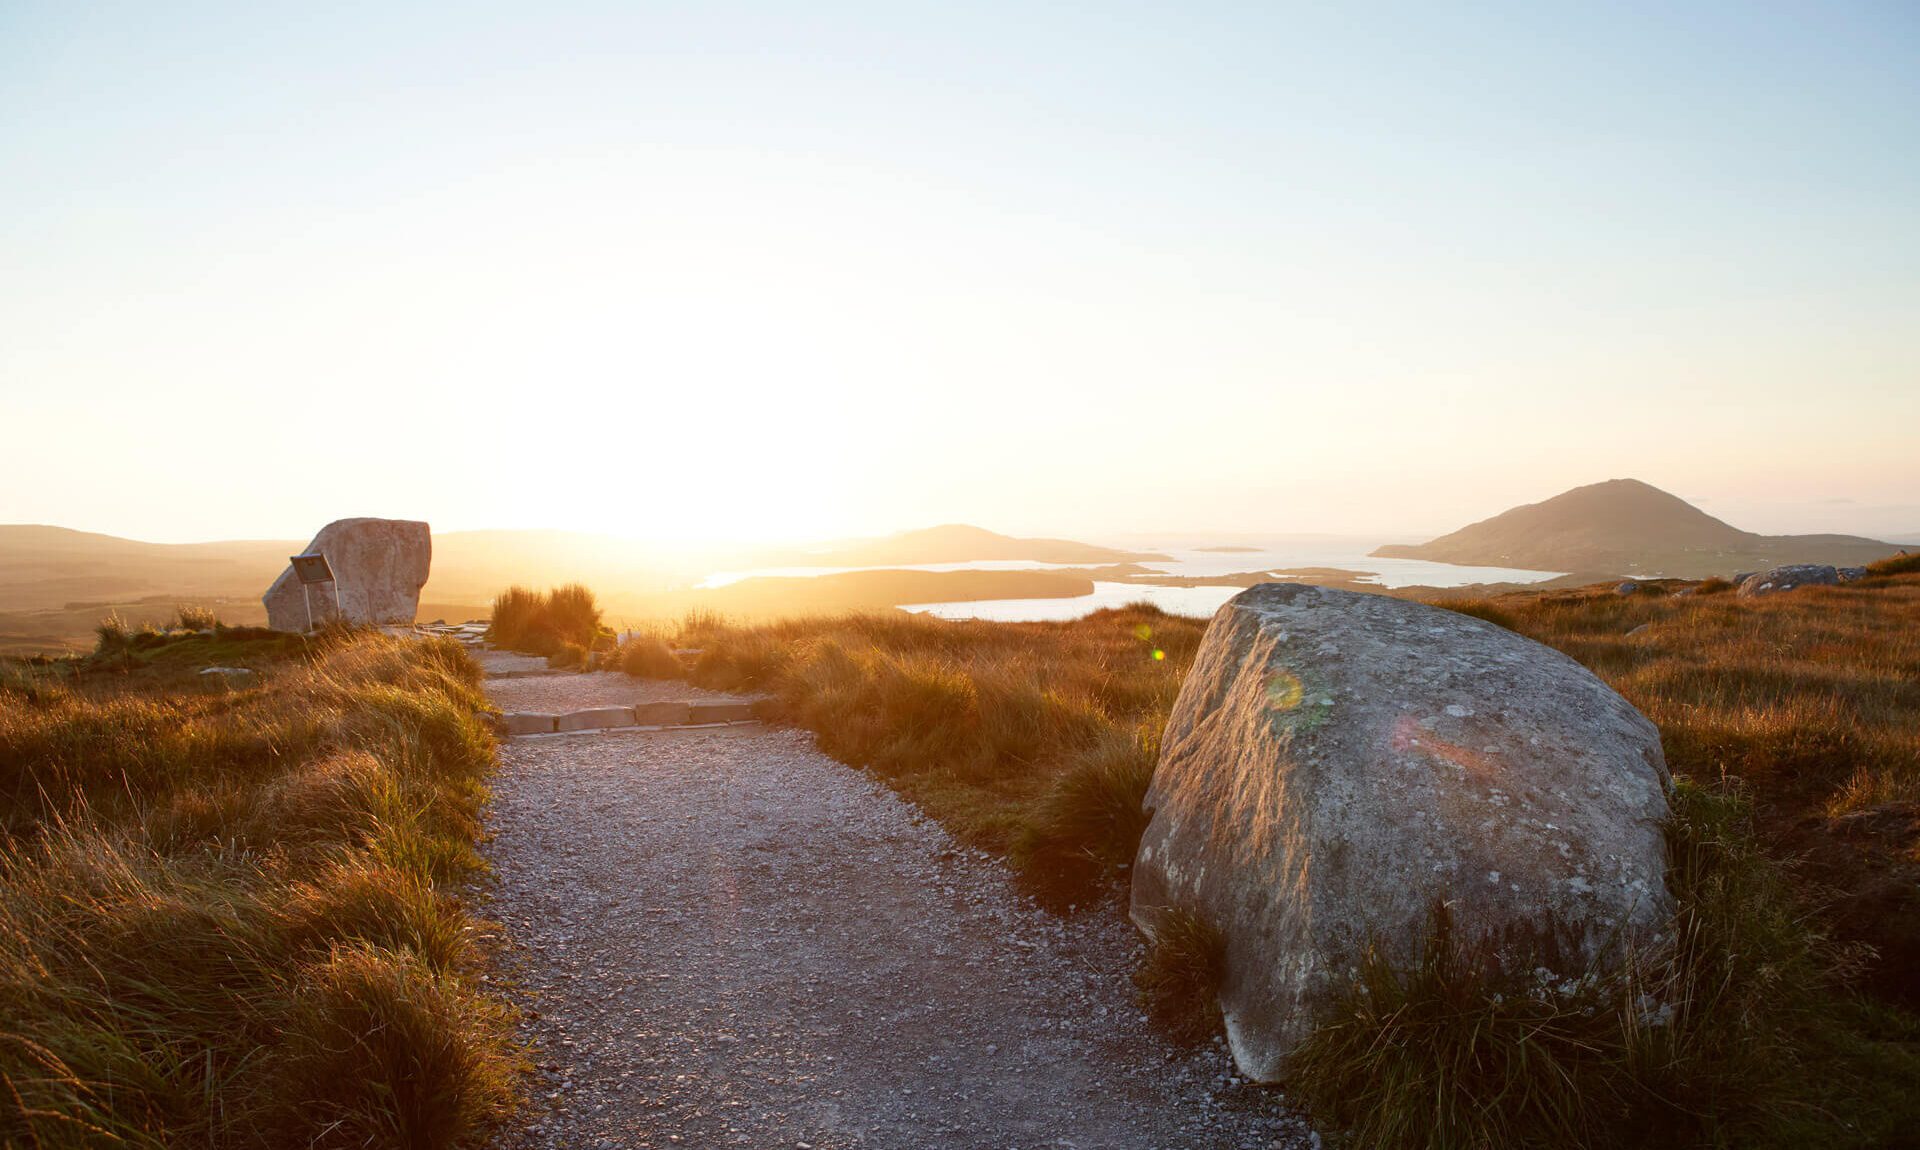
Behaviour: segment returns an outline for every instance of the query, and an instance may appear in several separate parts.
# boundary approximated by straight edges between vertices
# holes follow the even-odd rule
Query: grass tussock
[[[576,666],[585,663],[588,652],[612,647],[612,632],[602,623],[602,614],[592,590],[578,584],[569,584],[543,592],[516,585],[500,593],[494,600],[488,637],[496,646],[547,657],[553,666]]]
[[[1147,954],[1133,978],[1149,1017],[1165,1033],[1183,1044],[1199,1044],[1219,1035],[1223,1021],[1217,998],[1226,974],[1226,945],[1223,935],[1209,923],[1185,909],[1173,908],[1162,912],[1149,928]]]
[[[1067,893],[1096,890],[1102,879],[1124,872],[1130,865],[1148,821],[1143,801],[1158,757],[1158,730],[1146,723],[1130,731],[1116,727],[1102,731],[1086,746],[1069,754],[1018,828],[1008,853],[1019,868],[1043,877],[1050,887]]]
[[[493,743],[473,715],[482,705],[477,668],[455,644],[336,633],[286,653],[283,636],[246,643],[207,635],[183,639],[136,665],[109,656],[0,688],[0,1145],[451,1147],[475,1142],[511,1103],[514,1068],[506,1018],[478,987],[475,925],[452,892],[481,865],[473,849]],[[218,641],[255,661],[254,685],[211,693],[164,653],[187,645],[203,653]]]
[[[582,668],[587,664],[589,657],[588,649],[581,644],[570,642],[563,642],[547,654],[547,663],[550,668]]]
[[[615,660],[618,669],[635,678],[666,680],[685,678],[686,669],[667,642],[658,634],[642,633],[629,638],[618,647]]]
[[[123,618],[116,612],[109,612],[95,627],[97,653],[105,653],[122,649],[129,645],[133,633]]]
[[[181,604],[176,609],[173,629],[187,631],[212,630],[220,625],[220,620],[212,609],[204,606]]]

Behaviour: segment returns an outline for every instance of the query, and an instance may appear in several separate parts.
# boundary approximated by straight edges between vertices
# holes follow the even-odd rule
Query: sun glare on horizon
[[[689,539],[834,537],[958,519],[1023,531],[1423,532],[1608,475],[1644,475],[1728,507],[1757,529],[1904,532],[1920,526],[1920,472],[1903,429],[1920,421],[1920,354],[1911,338],[1920,172],[1909,27],[1831,21],[1814,37],[1787,15],[1677,13],[1647,25],[1562,6],[1460,20],[1410,5],[1378,25],[1299,5],[1109,19],[990,5],[885,18],[847,6],[700,11],[584,4],[439,18],[433,5],[397,4],[379,14],[222,7],[219,20],[131,8],[89,23],[32,3],[0,15],[0,155],[27,178],[0,186],[0,300],[10,321],[0,371],[16,469],[52,475],[81,436],[94,448],[88,483],[13,484],[0,517],[174,540],[292,534],[344,504],[464,526],[537,523]],[[156,429],[184,421],[221,444],[220,467],[177,468]],[[292,457],[326,455],[327,481],[232,482],[229,476],[288,476]]]

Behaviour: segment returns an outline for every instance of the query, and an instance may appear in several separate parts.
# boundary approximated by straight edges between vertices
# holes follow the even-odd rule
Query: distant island
[[[1382,545],[1372,556],[1545,571],[1684,578],[1701,578],[1792,563],[1862,565],[1896,552],[1895,544],[1849,535],[1764,536],[1735,528],[1671,494],[1635,479],[1616,479],[1572,489],[1543,502],[1521,506],[1420,545]]]
[[[865,567],[995,561],[1022,561],[1057,564],[1099,564],[1170,561],[1171,557],[1160,553],[1126,551],[1062,539],[1012,537],[970,525],[951,524],[900,533],[878,539],[857,541],[826,549],[781,553],[778,562],[765,562],[764,566],[792,566]]]
[[[910,604],[1008,599],[1072,598],[1092,594],[1095,585],[1086,570],[934,571],[883,569],[844,572],[815,576],[767,576],[747,578],[718,588],[686,590],[637,601],[631,605],[638,617],[673,618],[692,612],[711,612],[737,619],[755,620],[856,611],[883,611]]]
[[[1262,548],[1246,546],[1223,545],[1195,548],[1200,552],[1210,553],[1233,554],[1258,553]]]

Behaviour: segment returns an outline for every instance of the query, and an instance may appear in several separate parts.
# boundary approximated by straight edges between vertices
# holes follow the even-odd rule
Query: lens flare
[[[1152,653],[1152,658],[1157,661],[1162,661],[1166,658],[1164,650],[1156,649]]]
[[[1133,628],[1133,632],[1141,641],[1147,641],[1151,639],[1152,630],[1150,626],[1144,623],[1140,623]]]
[[[1297,675],[1285,669],[1279,669],[1268,678],[1267,691],[1270,705],[1276,710],[1291,711],[1299,707],[1304,697],[1304,685]]]

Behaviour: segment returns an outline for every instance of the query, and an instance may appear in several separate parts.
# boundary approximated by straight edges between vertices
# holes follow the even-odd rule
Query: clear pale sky
[[[350,513],[428,518],[439,528],[558,526],[664,538],[836,536],[963,520],[1011,531],[1434,532],[1600,478],[1641,477],[1752,530],[1920,531],[1920,17],[1913,3],[1574,5],[1117,4],[41,4],[0,4],[0,522],[48,522],[157,540],[300,536]]]

